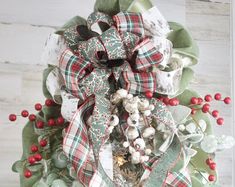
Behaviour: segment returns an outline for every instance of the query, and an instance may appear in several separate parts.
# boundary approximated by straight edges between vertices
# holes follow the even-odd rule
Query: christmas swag
[[[38,113],[29,115],[27,110],[22,110],[21,117],[28,117],[29,121],[23,131],[23,157],[12,166],[13,171],[20,173],[20,182],[22,187],[62,187],[71,186],[110,187],[114,186],[131,187],[139,186],[154,187],[170,186],[175,187],[192,187],[219,186],[218,175],[216,171],[215,152],[233,147],[234,139],[229,136],[214,136],[209,115],[221,126],[224,122],[217,110],[211,110],[209,102],[214,101],[223,101],[226,105],[231,102],[230,97],[222,98],[221,94],[207,95],[203,98],[194,91],[188,89],[188,85],[193,78],[193,72],[190,67],[198,62],[198,47],[186,29],[180,24],[173,22],[167,22],[156,7],[147,0],[96,0],[95,10],[87,19],[77,16],[73,18],[62,27],[48,37],[42,59],[48,66],[43,75],[43,92],[46,98],[45,106],[38,103],[34,106]],[[15,121],[17,115],[11,114],[8,119]]]

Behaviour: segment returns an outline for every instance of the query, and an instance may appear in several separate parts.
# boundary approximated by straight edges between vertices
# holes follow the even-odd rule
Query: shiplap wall
[[[14,187],[18,186],[18,175],[11,172],[10,167],[15,160],[20,158],[21,150],[21,131],[26,120],[20,119],[16,124],[10,124],[7,120],[8,113],[13,112],[20,112],[23,107],[33,112],[33,104],[36,102],[42,102],[44,98],[41,91],[41,74],[44,67],[40,61],[41,54],[45,40],[49,33],[53,32],[55,28],[61,25],[70,18],[76,15],[87,17],[93,8],[94,0],[42,0],[38,1],[34,0],[0,0],[0,101],[0,162],[0,186],[8,187]],[[191,86],[202,93],[213,93],[222,90],[223,95],[230,95],[231,73],[229,35],[229,11],[230,5],[229,0],[185,0],[154,0],[153,3],[158,6],[165,17],[170,21],[175,21],[187,25],[193,36],[198,42],[201,53],[200,63],[194,68],[196,72],[197,78]],[[219,170],[221,177],[221,183],[223,187],[232,187],[232,150],[218,155],[218,160]],[[216,133],[232,134],[231,130],[232,124],[230,108],[217,105],[226,119],[226,124],[224,128],[219,128],[215,126]]]

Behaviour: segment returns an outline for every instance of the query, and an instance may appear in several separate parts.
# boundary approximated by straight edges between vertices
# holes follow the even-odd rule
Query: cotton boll
[[[138,124],[138,121],[132,120],[131,117],[128,117],[127,122],[128,125],[133,127],[138,126],[139,122]]]
[[[139,112],[137,111],[134,112],[129,114],[130,118],[135,121],[139,121],[140,117]]]
[[[151,115],[151,111],[149,110],[145,110],[144,113],[145,116],[150,116]]]
[[[111,134],[114,128],[113,126],[109,126],[108,129],[109,133]]]
[[[126,148],[130,146],[130,143],[126,141],[124,142],[123,143],[123,147]]]
[[[113,127],[118,125],[119,123],[119,119],[117,115],[112,115],[110,121],[110,126],[114,126]]]
[[[138,103],[138,108],[140,111],[144,111],[148,109],[149,105],[149,101],[146,99],[140,99],[140,101]]]
[[[145,142],[142,138],[138,138],[134,141],[134,145],[137,149],[142,150],[144,150],[146,145],[145,146]]]
[[[141,155],[140,152],[134,152],[131,156],[131,161],[133,164],[137,164],[140,163],[140,159]]]
[[[137,151],[131,146],[129,146],[129,153],[132,154]]]
[[[139,135],[139,133],[137,129],[132,127],[129,127],[128,132],[127,130],[127,135],[128,139],[132,140],[136,139]]]
[[[152,150],[150,149],[146,149],[145,152],[146,155],[150,155],[152,152]]]
[[[119,89],[116,93],[120,95],[122,97],[120,98],[125,98],[128,94],[127,90],[123,89]]]
[[[146,138],[150,138],[154,136],[155,134],[155,129],[153,127],[149,127],[145,129],[143,133],[143,137]]]
[[[119,94],[115,93],[116,94],[111,95],[110,99],[111,103],[115,105],[119,103],[120,101],[121,103],[122,98]]]
[[[129,94],[125,97],[128,99],[132,99],[133,97],[133,95],[131,94]]]
[[[149,105],[148,109],[151,111],[153,111],[155,109],[154,105],[150,104],[152,105]]]

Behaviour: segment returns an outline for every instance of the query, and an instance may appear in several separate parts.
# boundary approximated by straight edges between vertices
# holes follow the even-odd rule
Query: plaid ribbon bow
[[[120,13],[116,15],[111,19],[108,15],[97,12],[90,15],[87,22],[87,28],[78,26],[75,31],[72,27],[65,32],[65,38],[70,49],[64,51],[60,59],[60,70],[63,76],[67,91],[85,102],[78,109],[71,122],[63,143],[63,148],[65,152],[75,168],[77,172],[79,180],[86,186],[115,186],[112,181],[105,172],[99,160],[99,156],[100,150],[109,137],[107,130],[111,114],[110,109],[110,102],[106,97],[110,91],[109,78],[112,74],[118,81],[122,72],[134,69],[141,74],[145,73],[143,77],[153,82],[148,85],[143,84],[142,80],[136,81],[141,88],[136,90],[136,93],[142,92],[147,86],[149,90],[155,89],[154,85],[157,79],[150,79],[150,74],[146,73],[147,68],[151,67],[160,63],[163,55],[156,49],[150,39],[145,37],[142,16],[138,13]],[[100,35],[90,30],[95,23],[102,23],[106,23],[110,27]],[[87,32],[84,36],[84,28]],[[75,49],[73,53],[71,49]],[[86,118],[90,116],[89,120]],[[75,32],[76,36],[73,35]]]

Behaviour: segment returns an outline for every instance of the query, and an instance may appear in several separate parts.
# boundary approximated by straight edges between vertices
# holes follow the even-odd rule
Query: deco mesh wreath
[[[12,166],[13,171],[20,173],[20,182],[22,187],[44,187],[89,186],[93,187],[104,186],[110,187],[115,186],[129,187],[134,186],[159,187],[164,186],[183,187],[218,186],[218,179],[214,157],[214,153],[233,146],[234,138],[227,136],[215,136],[212,131],[209,115],[213,117],[220,126],[224,123],[217,110],[211,110],[209,103],[213,100],[222,100],[226,104],[230,103],[230,97],[222,98],[220,94],[215,94],[214,98],[210,95],[201,98],[197,93],[187,88],[193,77],[193,70],[189,67],[198,63],[198,48],[188,31],[178,23],[167,22],[158,10],[147,0],[97,0],[94,11],[86,20],[78,16],[73,18],[61,28],[48,37],[42,59],[48,66],[43,75],[43,93],[47,99],[44,106],[38,103],[34,106],[38,113],[29,115],[28,110],[23,110],[21,116],[30,118],[23,131],[23,157]],[[11,114],[8,119],[15,121],[17,115]]]

